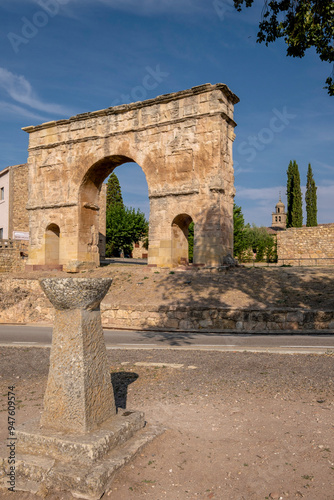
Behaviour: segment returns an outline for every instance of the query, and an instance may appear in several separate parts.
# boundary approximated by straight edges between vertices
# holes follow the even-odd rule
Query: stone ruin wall
[[[28,164],[22,164],[9,167],[9,220],[8,229],[9,239],[0,240],[0,273],[24,271],[26,260],[25,256],[27,255],[28,247],[28,241],[13,240],[13,231],[29,232],[29,215],[26,207],[28,200]]]
[[[6,240],[2,239],[0,242],[0,273],[19,272],[23,272],[25,268],[26,259],[23,255],[25,254],[24,248],[19,241]]]
[[[334,223],[332,224],[324,224],[314,227],[290,228],[277,234],[278,264],[295,265],[334,265]]]
[[[9,238],[12,239],[13,235],[13,231],[29,232],[29,215],[26,209],[28,201],[28,164],[23,164],[21,165],[17,165],[10,167],[10,186],[9,184],[10,196],[9,221]]]

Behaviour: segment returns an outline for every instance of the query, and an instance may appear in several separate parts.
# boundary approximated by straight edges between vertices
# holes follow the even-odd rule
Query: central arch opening
[[[145,174],[142,168],[130,157],[118,155],[106,157],[95,163],[89,168],[82,182],[79,193],[79,208],[80,212],[79,219],[79,246],[78,253],[81,261],[94,263],[99,266],[100,260],[112,255],[105,252],[108,247],[108,235],[115,232],[115,227],[128,223],[129,217],[139,215],[143,218],[148,220],[149,216],[148,188]],[[107,181],[111,174],[116,174],[121,190],[121,207],[117,210],[110,205],[110,196],[108,196],[109,203],[107,207]],[[123,236],[123,244],[125,251],[121,248],[115,251],[115,255],[132,257],[135,240],[132,245],[126,244]],[[139,241],[138,243],[143,252],[139,257],[147,257],[147,251]],[[128,230],[127,237],[126,242],[130,238]],[[126,228],[119,227],[121,232]],[[115,175],[113,175],[111,181],[115,180]],[[112,183],[110,181],[108,191]],[[130,225],[126,225],[127,230]],[[138,251],[134,253],[138,256]]]

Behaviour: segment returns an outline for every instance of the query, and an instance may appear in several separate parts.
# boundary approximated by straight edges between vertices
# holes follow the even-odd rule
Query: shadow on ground
[[[321,311],[321,321],[331,321],[334,307],[334,270],[330,268],[313,269],[309,268],[246,268],[240,267],[212,273],[201,271],[172,271],[161,276],[154,285],[156,294],[161,305],[154,309],[161,312],[161,320],[156,324],[157,329],[172,328],[171,323],[166,322],[166,308],[170,308],[170,312],[167,311],[167,318],[187,319],[190,309],[192,318],[198,318],[203,319],[203,314],[210,314],[212,319],[216,313],[211,310],[228,309],[233,315],[233,309],[260,311],[265,321],[275,321],[275,313],[267,310],[284,311],[288,309],[292,311],[304,310],[309,311],[305,323],[309,329],[315,328],[320,315],[314,315],[312,311]],[[158,340],[173,346],[190,343],[197,335],[190,332],[179,332],[177,334],[161,332]],[[153,334],[148,331],[144,334],[147,339],[151,339]],[[205,335],[208,328],[204,324],[201,334]],[[153,329],[148,321],[144,328]],[[179,330],[188,330],[186,326]],[[146,309],[151,310],[149,303]],[[141,302],[142,307],[147,305]],[[228,329],[234,327],[224,326]]]
[[[113,388],[114,396],[115,400],[116,408],[126,409],[128,389],[128,386],[139,378],[138,374],[131,372],[116,372],[111,374],[111,381]]]

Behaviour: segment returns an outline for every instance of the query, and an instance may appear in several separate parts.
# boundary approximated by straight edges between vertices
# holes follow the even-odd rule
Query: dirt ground
[[[143,410],[149,423],[160,422],[168,429],[150,444],[119,472],[103,499],[126,500],[136,499],[169,500],[204,499],[238,500],[287,499],[334,500],[334,356],[330,351],[325,355],[286,355],[263,353],[247,353],[162,350],[115,350],[108,351],[112,381],[118,407]],[[7,347],[0,349],[0,442],[7,437],[6,421],[7,387],[15,384],[18,423],[35,418],[42,408],[42,398],[47,381],[49,349]],[[34,500],[34,495],[1,491],[0,498],[6,500]],[[46,495],[47,500],[70,499],[69,492]],[[5,456],[6,450],[2,445],[0,456]],[[164,363],[157,367],[151,363]]]
[[[108,296],[115,307],[138,305],[156,307],[160,305],[233,307],[242,308],[252,307],[262,309],[267,307],[333,310],[334,304],[334,267],[240,267],[218,272],[211,272],[207,270],[193,271],[178,269],[173,270],[152,268],[140,264],[132,263],[132,259],[127,259],[128,263],[115,263],[89,271],[72,274],[61,272],[28,272],[17,274],[0,274],[0,311],[18,304],[30,311],[30,322],[40,321],[40,314],[35,306],[45,299],[43,294],[29,293],[23,284],[18,281],[17,287],[8,292],[2,280],[8,278],[35,279],[51,276],[78,277],[112,277],[113,281]]]

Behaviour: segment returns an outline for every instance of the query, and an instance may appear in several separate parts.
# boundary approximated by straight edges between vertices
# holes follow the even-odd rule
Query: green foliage
[[[244,218],[241,207],[234,203],[233,210],[234,232],[234,256],[236,257],[240,255],[246,249],[245,245],[244,232]]]
[[[194,224],[192,221],[189,225],[188,230],[188,258],[190,263],[194,262],[193,261],[193,255],[194,237]]]
[[[268,235],[269,237],[267,241],[266,249],[265,254],[265,258],[267,262],[277,262],[278,258],[277,249],[277,238],[274,236]]]
[[[303,222],[302,203],[302,196],[300,184],[300,178],[298,166],[295,160],[290,161],[287,172],[287,227],[302,227]]]
[[[306,225],[307,227],[317,226],[317,192],[316,194],[317,188],[313,176],[311,165],[308,165],[307,180],[305,197],[307,218]]]
[[[287,175],[287,193],[286,191],[287,199],[287,213],[286,222],[287,228],[292,227],[292,210],[289,209],[289,207],[292,207],[293,193],[293,174],[294,170],[293,163],[294,162],[290,161],[288,166]]]
[[[244,228],[244,233],[245,245],[247,249],[251,249],[256,254],[255,261],[258,262],[266,261],[269,262],[273,262],[277,261],[276,240],[272,235],[268,234],[266,227],[257,227],[254,223],[251,228],[249,224]]]
[[[251,262],[254,257],[254,253],[256,253],[256,261],[258,262],[262,261],[273,262],[277,262],[277,247],[276,238],[273,236],[268,234],[265,227],[260,227],[260,228],[253,224],[252,228],[249,224],[245,225],[241,207],[234,204],[234,208],[233,212],[234,218],[234,256],[237,257],[240,262]]]
[[[284,38],[287,45],[287,55],[300,58],[304,57],[306,50],[314,47],[321,60],[331,63],[334,63],[334,15],[333,0],[270,0],[272,1],[264,0],[264,7],[262,13],[262,19],[259,25],[259,31],[257,37],[257,42],[268,44],[275,41],[279,38]],[[255,0],[234,0],[234,6],[240,12],[244,3],[246,7],[251,7]],[[329,95],[334,96],[334,82],[332,73],[326,80],[326,87]]]
[[[118,204],[122,206],[124,206],[122,196],[120,184],[118,178],[113,172],[109,177],[107,184],[106,203],[106,210],[108,211],[109,207],[114,204]]]
[[[148,230],[148,223],[143,212],[130,208],[125,207],[119,203],[115,203],[110,205],[107,211],[106,218],[106,255],[109,257],[119,255],[120,251],[124,251],[124,255],[131,255],[133,244],[141,240],[147,236]]]

